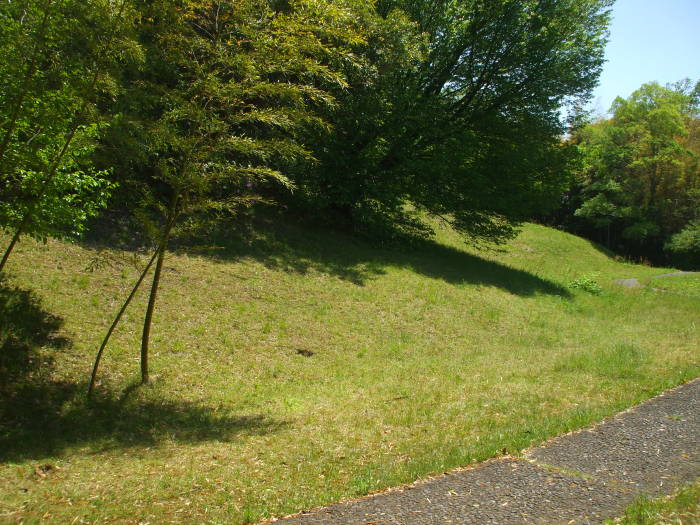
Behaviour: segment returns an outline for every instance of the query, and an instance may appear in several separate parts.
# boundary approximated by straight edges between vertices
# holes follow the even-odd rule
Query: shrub
[[[664,249],[670,254],[672,262],[680,268],[689,269],[700,269],[700,221],[696,221],[690,223],[680,232],[672,236],[670,240],[665,244]]]
[[[588,274],[573,280],[569,283],[569,287],[575,289],[579,289],[595,295],[600,295],[604,291],[596,279],[598,274]]]

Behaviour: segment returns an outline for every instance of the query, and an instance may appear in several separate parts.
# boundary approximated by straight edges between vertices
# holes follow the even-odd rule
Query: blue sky
[[[596,114],[605,114],[616,96],[627,97],[645,82],[655,81],[664,84],[688,77],[695,81],[700,79],[700,0],[617,0],[613,8],[610,39],[606,51],[607,62],[604,67],[599,86],[594,93],[592,108]]]

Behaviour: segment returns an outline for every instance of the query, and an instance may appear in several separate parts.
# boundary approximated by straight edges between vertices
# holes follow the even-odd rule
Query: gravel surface
[[[614,280],[613,282],[621,285],[628,288],[633,288],[642,287],[642,285],[638,279],[634,278],[629,278],[627,279],[622,279]]]
[[[639,279],[635,278],[628,278],[624,279],[617,279],[612,282],[623,286],[629,288],[634,288],[643,287]],[[663,274],[652,276],[653,279],[693,274],[695,274],[699,272],[682,271],[676,272]]]
[[[700,475],[700,379],[660,396],[591,429],[560,438],[549,444],[529,452],[528,456],[540,463],[554,465],[593,476],[602,480],[615,481],[628,486],[635,486],[647,493],[653,494],[666,492],[667,486],[694,479]]]
[[[401,490],[397,490],[362,500],[329,506],[288,520],[291,524],[342,524],[355,525],[376,524],[389,525],[434,524],[497,524],[526,523],[549,524],[582,524],[599,522],[605,516],[615,513],[620,507],[620,501],[631,502],[634,496],[596,481],[543,469],[525,461],[510,459],[503,459],[489,462],[470,470],[452,473]]]
[[[293,524],[405,525],[440,524],[593,524],[620,515],[639,495],[669,493],[680,483],[695,480],[700,474],[700,378],[664,394],[589,429],[557,438],[541,447],[525,452],[525,459],[505,458],[490,461],[466,470],[453,472],[436,478],[355,501],[335,504],[281,520]]]

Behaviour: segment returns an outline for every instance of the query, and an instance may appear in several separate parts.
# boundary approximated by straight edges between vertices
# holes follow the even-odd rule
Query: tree
[[[123,161],[112,160],[128,174],[125,182],[141,199],[138,214],[153,233],[156,245],[155,253],[119,314],[98,352],[89,390],[93,390],[99,361],[113,329],[154,260],[155,266],[143,327],[141,350],[141,382],[149,382],[148,360],[150,333],[163,264],[171,236],[183,216],[195,221],[200,214],[230,212],[258,197],[257,188],[269,185],[291,186],[283,168],[310,156],[300,139],[302,130],[327,126],[316,111],[335,102],[325,88],[346,85],[343,76],[331,67],[335,62],[353,59],[339,44],[360,39],[353,31],[352,13],[343,3],[300,0],[284,4],[275,10],[266,0],[185,0],[152,2],[142,6],[141,40],[146,52],[146,66],[131,73],[120,101],[121,124],[113,128],[112,138]]]
[[[29,0],[25,2],[5,2],[0,9],[1,30],[0,50],[9,59],[0,66],[0,77],[3,81],[0,109],[0,197],[0,226],[14,232],[0,263],[1,273],[19,237],[25,234],[44,239],[48,236],[69,237],[81,233],[85,221],[103,207],[112,184],[108,179],[108,170],[95,170],[90,158],[99,132],[97,125],[101,119],[97,104],[110,96],[115,70],[126,59],[138,59],[138,51],[130,42],[131,17],[127,1],[91,0],[83,3],[73,0]]]
[[[546,205],[566,186],[565,173],[572,159],[572,149],[559,138],[563,131],[558,112],[561,104],[587,98],[595,84],[603,62],[610,0],[514,0],[426,1],[383,0],[377,3],[377,13],[384,21],[383,37],[367,55],[372,68],[380,72],[367,90],[352,83],[337,113],[333,115],[334,132],[331,145],[319,144],[316,150],[321,161],[317,171],[297,177],[306,196],[317,197],[321,207],[350,218],[387,217],[392,223],[405,217],[410,223],[409,210],[421,209],[445,218],[471,239],[501,240],[513,234],[513,225]],[[387,54],[399,59],[385,65]]]
[[[690,223],[681,231],[673,235],[665,245],[664,249],[671,254],[672,260],[682,268],[700,270],[700,221],[695,221]]]
[[[612,119],[589,125],[574,137],[585,159],[578,183],[582,197],[580,205],[574,214],[595,230],[606,230],[604,241],[609,246],[652,257],[659,257],[663,243],[697,217],[699,207],[700,183],[698,166],[697,91],[688,81],[664,87],[656,83],[645,84],[627,99],[617,98],[611,107]]]

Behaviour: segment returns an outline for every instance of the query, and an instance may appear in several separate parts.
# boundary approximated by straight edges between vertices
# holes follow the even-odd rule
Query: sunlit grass
[[[641,498],[627,509],[624,516],[608,523],[617,525],[700,525],[700,479],[694,483],[683,487],[670,496],[666,497],[653,499],[646,497]]]
[[[138,344],[146,293],[139,294],[107,350],[94,405],[85,406],[83,394],[95,350],[138,272],[131,254],[97,251],[70,244],[21,242],[9,265],[10,276],[2,289],[8,303],[25,293],[23,307],[40,327],[29,334],[15,307],[11,319],[15,352],[29,357],[14,369],[0,429],[0,521],[109,522],[243,523],[359,495],[507,452],[514,453],[554,435],[590,423],[700,374],[698,298],[620,288],[612,279],[651,276],[667,270],[617,262],[585,240],[531,224],[504,251],[480,253],[466,248],[452,232],[441,229],[436,240],[408,249],[379,249],[339,236],[282,227],[246,244],[203,246],[168,255],[154,323],[151,360],[153,384],[145,388],[132,386],[138,381]],[[569,287],[572,280],[593,275],[603,291],[599,295]]]
[[[663,291],[692,296],[700,298],[700,273],[692,273],[694,274],[675,275],[666,277],[654,278],[648,278],[643,280],[644,285]]]

